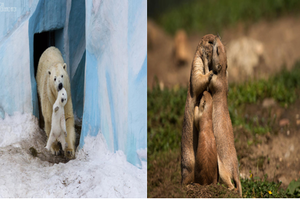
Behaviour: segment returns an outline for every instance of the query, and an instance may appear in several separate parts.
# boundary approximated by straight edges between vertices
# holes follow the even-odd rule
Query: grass
[[[249,130],[253,135],[254,138],[256,134],[264,134],[272,129],[275,118],[270,116],[267,122],[264,121],[265,126],[261,125],[263,118],[253,117],[248,119],[244,117],[242,110],[245,104],[257,104],[262,102],[266,98],[273,98],[282,106],[286,107],[293,103],[299,97],[300,83],[300,62],[297,62],[291,71],[283,70],[278,74],[266,80],[261,80],[251,81],[240,84],[231,84],[228,95],[228,105],[233,126],[241,126],[245,129]],[[148,153],[148,171],[153,169],[158,163],[152,164],[154,160],[158,161],[164,159],[164,155],[171,151],[176,151],[180,150],[182,125],[185,106],[185,102],[187,93],[187,88],[178,88],[161,90],[158,85],[147,91],[147,105],[148,115],[147,119]],[[241,180],[245,197],[300,197],[300,182],[294,182],[294,189],[290,191],[279,189],[280,183],[269,182],[265,179],[260,179],[255,178],[248,180]],[[270,190],[273,194],[268,194]],[[258,160],[258,167],[260,163]]]
[[[242,125],[245,129],[249,130],[255,134],[263,134],[269,131],[273,123],[275,118],[270,117],[265,127],[260,125],[262,118],[253,117],[248,119],[242,116],[242,107],[246,104],[255,104],[261,102],[266,98],[272,98],[274,99],[283,106],[288,106],[296,100],[297,96],[296,90],[300,88],[300,62],[297,62],[291,71],[283,70],[275,76],[271,77],[267,80],[263,80],[251,81],[240,84],[231,84],[229,89],[228,98],[228,106],[233,126],[238,126]],[[160,90],[158,84],[150,91],[148,88],[147,95],[147,105],[148,115],[147,119],[148,143],[148,150],[150,156],[162,151],[165,151],[180,147],[182,126],[186,98],[187,92],[187,88],[168,89]]]
[[[196,31],[220,32],[225,27],[234,25],[239,22],[252,23],[264,18],[267,19],[275,19],[281,16],[289,14],[297,14],[300,7],[300,1],[296,0],[288,0],[290,1],[282,0],[242,0],[244,1],[236,0],[203,0],[199,1],[189,1],[186,3],[182,3],[175,6],[170,3],[166,6],[171,7],[163,11],[155,16],[153,16],[160,25],[169,33],[174,34],[176,30],[183,28],[189,32]]]
[[[287,191],[280,188],[281,183],[279,183],[271,182],[267,181],[268,176],[266,174],[263,180],[258,177],[253,177],[253,176],[249,179],[241,179],[241,181],[243,192],[243,197],[251,198],[255,197],[255,198],[259,197],[260,198],[268,198],[272,197],[279,198],[291,197],[294,195],[289,195]]]
[[[277,116],[272,116],[270,115],[267,122],[259,121],[265,118],[256,118],[258,117],[249,118],[241,117],[241,107],[245,104],[256,104],[260,102],[266,98],[272,98],[278,102],[281,106],[286,107],[295,101],[298,96],[297,95],[296,90],[300,88],[300,62],[297,62],[291,71],[284,69],[281,72],[267,80],[262,79],[254,81],[250,81],[240,84],[231,84],[230,86],[228,98],[228,106],[233,126],[237,126],[241,125],[254,134],[265,134],[271,130],[275,120]],[[259,125],[262,123],[268,123],[264,126]]]

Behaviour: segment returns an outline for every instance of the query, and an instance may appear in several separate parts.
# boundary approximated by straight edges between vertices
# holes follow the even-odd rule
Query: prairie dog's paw
[[[65,130],[64,133],[65,137],[67,137],[67,132]]]

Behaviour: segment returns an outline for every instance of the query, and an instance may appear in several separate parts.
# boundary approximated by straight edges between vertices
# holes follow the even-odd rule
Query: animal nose
[[[61,82],[58,87],[60,91],[63,87],[63,84]]]

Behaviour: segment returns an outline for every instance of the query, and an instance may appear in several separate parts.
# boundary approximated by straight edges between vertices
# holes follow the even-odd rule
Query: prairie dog
[[[232,178],[242,198],[242,189],[239,177],[239,172],[238,161],[235,147],[234,142],[234,138],[232,125],[228,109],[227,98],[228,83],[227,76],[227,60],[225,48],[219,38],[216,38],[213,45],[212,68],[214,75],[210,83],[209,88],[212,93],[213,105],[212,119],[213,123],[213,130],[216,140],[217,147],[218,161],[219,175],[221,180],[227,185],[230,190],[235,188],[231,181]]]
[[[217,152],[216,143],[213,131],[212,116],[212,98],[209,92],[205,91],[204,92],[200,102],[199,106],[195,106],[194,117],[194,122],[197,129],[199,133],[198,141],[198,145],[196,154],[195,175],[195,182],[199,183],[203,185],[215,184],[217,181],[218,173]]]
[[[181,184],[188,184],[194,182],[195,178],[195,151],[197,150],[198,140],[198,133],[194,125],[194,110],[196,103],[197,97],[202,94],[204,90],[206,90],[213,75],[213,71],[209,71],[209,65],[211,64],[212,48],[213,42],[216,36],[210,34],[204,36],[199,43],[196,50],[192,64],[189,83],[186,102],[185,107],[185,111],[183,125],[181,145],[181,173],[182,177]]]

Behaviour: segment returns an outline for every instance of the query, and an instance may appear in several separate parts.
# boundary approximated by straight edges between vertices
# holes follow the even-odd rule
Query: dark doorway
[[[39,33],[34,34],[34,72],[35,78],[36,76],[38,64],[40,57],[45,50],[49,47],[51,46],[55,46],[55,31],[49,31],[45,32]]]
[[[33,53],[34,51],[34,74],[36,78],[36,76],[39,60],[42,54],[47,48],[51,46],[55,46],[55,41],[56,31],[55,30],[51,31],[48,31],[34,34],[34,42],[33,40],[34,46]],[[39,116],[39,125],[43,130],[44,126],[44,119],[42,115],[41,108],[41,106],[39,96],[38,97]]]

